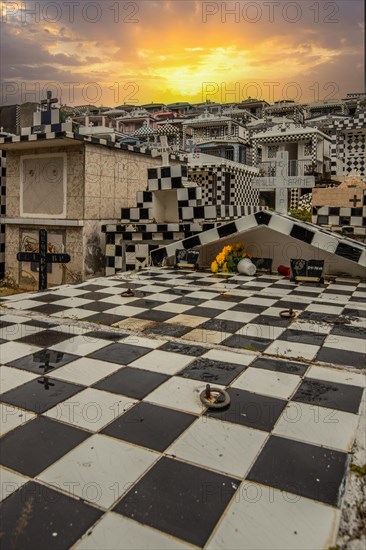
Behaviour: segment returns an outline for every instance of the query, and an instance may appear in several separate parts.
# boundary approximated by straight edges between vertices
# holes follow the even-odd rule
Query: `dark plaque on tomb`
[[[47,232],[44,228],[39,231],[39,252],[21,252],[17,254],[17,260],[24,262],[31,262],[34,268],[36,263],[38,264],[39,278],[39,290],[47,290],[47,275],[49,270],[49,266],[53,263],[66,263],[70,262],[70,255],[63,253],[58,254],[54,253],[48,253],[48,245]]]
[[[266,272],[271,273],[272,271],[272,265],[273,261],[272,258],[253,258],[252,256],[251,260],[252,262],[255,266],[257,270],[257,272]]]
[[[324,265],[324,260],[314,260],[294,259],[290,259],[291,276],[291,280],[297,282],[309,282],[322,283],[324,279],[323,277]]]
[[[198,265],[199,255],[199,251],[181,249],[176,251],[176,266],[178,267],[189,268],[193,268],[197,266]]]

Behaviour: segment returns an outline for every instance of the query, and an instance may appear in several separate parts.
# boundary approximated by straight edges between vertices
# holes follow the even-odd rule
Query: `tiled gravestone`
[[[292,188],[303,188],[307,187],[311,188],[315,186],[315,176],[289,176],[288,171],[289,159],[289,155],[287,151],[279,151],[276,156],[276,175],[268,177],[258,177],[253,179],[252,184],[253,187],[259,189],[275,189],[275,207],[276,211],[282,214],[287,214],[288,210],[288,190]]]

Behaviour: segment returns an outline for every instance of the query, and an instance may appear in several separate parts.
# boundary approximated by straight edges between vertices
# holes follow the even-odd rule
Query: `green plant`
[[[366,464],[362,466],[358,466],[358,465],[352,463],[350,467],[351,471],[352,471],[357,474],[358,477],[362,477],[366,476]]]
[[[311,212],[307,210],[298,208],[296,209],[290,209],[290,212],[291,216],[305,222],[311,222]]]

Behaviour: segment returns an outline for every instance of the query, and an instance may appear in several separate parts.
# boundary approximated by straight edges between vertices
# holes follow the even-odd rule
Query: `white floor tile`
[[[183,338],[181,339],[193,341],[201,344],[219,344],[231,335],[230,333],[226,333],[222,331],[216,331],[198,328],[196,328],[181,337]]]
[[[40,474],[37,478],[46,483],[70,492],[76,496],[108,509],[120,496],[128,491],[132,483],[145,473],[158,458],[158,454],[97,433],[86,440]]]
[[[95,432],[98,431],[129,409],[136,401],[131,398],[92,388],[87,388],[69,399],[64,401],[48,411],[43,415],[45,416]]]
[[[63,366],[57,369],[52,372],[52,378],[63,380],[76,384],[91,385],[115,372],[123,367],[117,364],[102,361],[89,358],[82,357]]]
[[[244,482],[239,489],[240,493],[233,501],[215,532],[206,546],[207,550],[295,550],[323,549],[333,546],[336,538],[340,515],[339,510],[311,500],[293,495],[268,487],[250,482]]]
[[[312,332],[315,334],[328,334],[332,329],[335,325],[328,323],[320,323],[312,322],[314,323],[303,321],[300,319],[294,320],[288,328],[292,330],[302,330],[308,332]]]
[[[347,412],[296,402],[290,402],[282,414],[275,427],[274,433],[293,439],[341,450],[346,452],[350,452],[354,441],[359,420],[359,416]]]
[[[74,296],[63,299],[62,299],[54,303],[58,306],[63,306],[71,308],[78,308],[81,306],[92,303],[92,300]]]
[[[199,307],[215,309],[221,310],[225,311],[230,309],[236,305],[235,302],[225,301],[224,299],[222,300],[208,300],[199,305]]]
[[[5,321],[11,323],[23,323],[30,320],[30,318],[29,317],[25,317],[18,315],[16,315],[11,313],[7,313],[1,316],[1,320],[5,322]]]
[[[145,309],[139,307],[135,307],[128,305],[121,305],[114,308],[109,309],[107,312],[108,314],[124,316],[125,317],[132,317],[136,315],[145,311]]]
[[[221,319],[242,323],[248,323],[256,317],[258,316],[258,313],[257,313],[234,311],[229,310],[219,314],[215,319]]]
[[[37,375],[27,371],[16,368],[5,366],[0,366],[0,395],[14,388],[24,384],[38,377]]]
[[[201,358],[205,358],[225,362],[248,366],[259,354],[249,352],[243,353],[237,353],[229,351],[218,349],[214,350],[210,350],[206,353],[201,356]]]
[[[335,368],[331,368],[316,366],[311,366],[306,375],[307,378],[317,379],[327,381],[357,386],[364,387],[366,386],[366,378],[364,374],[355,372],[350,370],[340,370]]]
[[[351,351],[365,354],[366,350],[366,341],[360,338],[352,338],[344,336],[334,335],[336,334],[331,334],[324,340],[324,346],[333,348],[338,349]]]
[[[25,310],[33,308],[39,306],[44,305],[44,302],[28,299],[24,300],[22,300],[11,302],[11,304],[14,309]]]
[[[173,444],[166,452],[193,463],[239,477],[245,476],[268,436],[267,433],[247,427],[205,417],[201,417],[194,422]]]
[[[219,293],[215,292],[203,291],[196,291],[186,295],[188,296],[186,297],[199,299],[206,300],[211,300],[219,296]]]
[[[13,406],[8,404],[0,404],[0,434],[1,436],[34,418],[36,415],[30,412]]]
[[[279,340],[275,340],[265,351],[265,353],[271,355],[282,355],[290,358],[299,359],[312,360],[320,349],[320,346],[311,345],[307,344],[290,342]]]
[[[121,340],[120,339],[120,343],[133,345],[137,345],[143,347],[152,348],[150,349],[155,349],[159,347],[165,343],[166,341],[164,340],[149,338],[138,335],[133,335],[133,334]]]
[[[235,334],[251,337],[255,337],[275,340],[277,338],[284,332],[285,328],[283,327],[279,327],[268,325],[264,325],[248,323],[239,329]]]
[[[175,303],[168,303],[157,306],[154,310],[167,312],[179,314],[184,312],[192,308],[192,306],[188,305],[181,304]]]
[[[86,310],[78,308],[67,308],[65,310],[51,314],[50,317],[60,318],[71,319],[83,319],[93,314],[93,311],[89,310]]]
[[[158,293],[154,293],[156,294],[152,294],[145,297],[146,299],[159,301],[163,303],[172,301],[177,300],[178,296],[174,294],[164,293],[165,294]]]
[[[17,490],[29,480],[29,479],[17,473],[8,470],[0,466],[0,501],[4,500],[10,495]]]
[[[46,330],[45,328],[28,325],[22,323],[20,324],[16,324],[4,327],[0,331],[0,337],[9,341],[17,340],[26,336],[38,333]]]
[[[54,350],[59,351],[66,353],[75,354],[81,356],[85,356],[110,344],[110,342],[102,339],[98,340],[92,341],[83,335],[79,335],[69,340],[67,340],[49,348]]]
[[[310,311],[322,313],[327,314],[333,314],[338,315],[342,313],[343,307],[341,307],[330,305],[325,305],[322,303],[311,303],[306,309],[306,311]]]
[[[193,413],[200,414],[204,409],[199,397],[201,392],[206,388],[206,384],[199,381],[177,377],[172,377],[156,389],[145,398],[145,400],[154,403],[180,410]],[[215,384],[215,387],[223,388],[223,386],[219,386]]]
[[[78,550],[99,550],[103,548],[110,550],[155,550],[159,549],[164,550],[182,550],[192,547],[186,543],[180,542],[159,531],[112,512],[108,512],[92,530],[91,534],[88,534],[73,547]]]
[[[301,381],[300,377],[295,375],[273,371],[266,369],[262,369],[253,367],[249,367],[231,386],[255,393],[276,397],[284,399],[288,399],[293,393]]]
[[[158,350],[154,350],[129,364],[129,366],[170,375],[173,375],[179,372],[195,359],[193,356],[184,355]]]
[[[0,353],[1,363],[5,364],[20,358],[27,355],[35,353],[43,348],[27,344],[20,343],[12,341],[10,341],[0,345]]]
[[[170,324],[176,324],[188,327],[190,327],[194,328],[203,323],[207,321],[207,318],[194,315],[183,314],[179,314],[166,321],[166,322]]]

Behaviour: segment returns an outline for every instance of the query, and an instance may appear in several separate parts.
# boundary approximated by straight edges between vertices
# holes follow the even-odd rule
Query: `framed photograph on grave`
[[[272,258],[253,258],[252,256],[251,260],[254,265],[255,265],[257,272],[262,272],[271,273],[272,271],[272,265],[273,261]]]
[[[322,283],[324,280],[323,274],[324,268],[324,260],[314,260],[294,259],[290,259],[291,281],[300,282],[307,282]]]
[[[176,251],[175,260],[175,266],[181,268],[194,268],[198,266],[199,256],[199,251],[191,250],[180,249]]]

